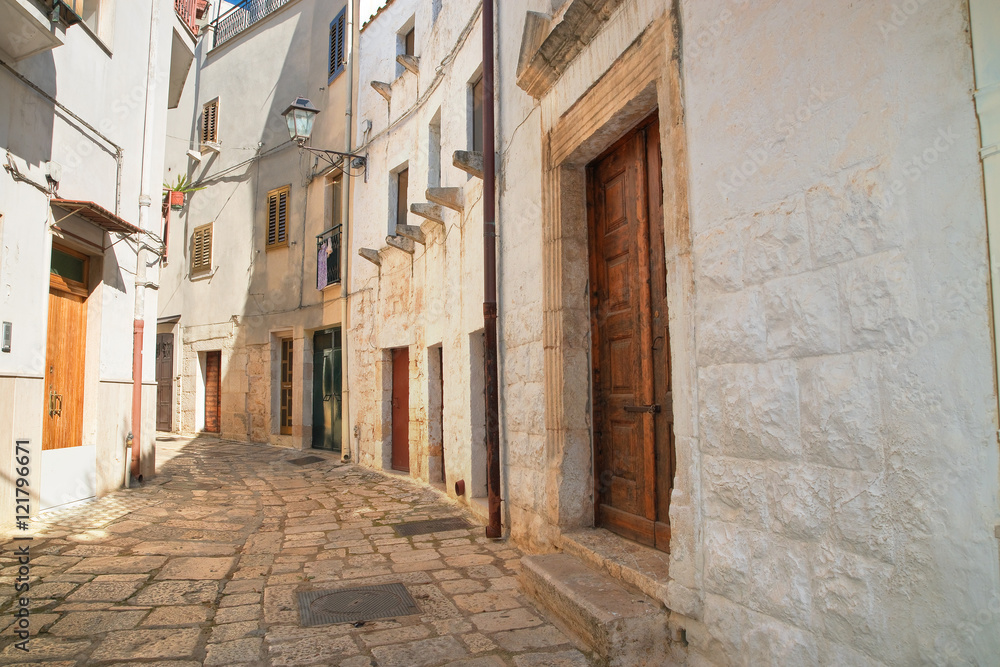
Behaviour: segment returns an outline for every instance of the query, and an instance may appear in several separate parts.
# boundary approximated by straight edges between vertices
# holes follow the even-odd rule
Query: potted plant
[[[204,187],[191,187],[185,175],[178,175],[176,183],[171,184],[165,182],[163,186],[165,202],[174,210],[178,210],[182,209],[185,202],[186,194],[204,189]]]

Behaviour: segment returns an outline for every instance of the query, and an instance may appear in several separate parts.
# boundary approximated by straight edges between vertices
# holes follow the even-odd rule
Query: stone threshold
[[[560,545],[563,551],[576,557],[592,567],[605,572],[613,578],[645,594],[667,607],[667,584],[669,572],[669,555],[649,547],[630,541],[607,530],[599,528],[588,528],[562,533]]]

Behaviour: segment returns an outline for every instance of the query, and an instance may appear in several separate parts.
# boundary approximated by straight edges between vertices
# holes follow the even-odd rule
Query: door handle
[[[63,399],[62,395],[58,394],[52,389],[49,396],[49,417],[57,416],[61,416],[63,404]]]
[[[638,406],[635,405],[624,406],[624,411],[632,413],[646,413],[655,414],[661,412],[661,406],[658,404]]]

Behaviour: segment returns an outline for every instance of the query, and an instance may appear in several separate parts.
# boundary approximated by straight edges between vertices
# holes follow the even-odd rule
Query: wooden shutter
[[[330,25],[329,48],[329,56],[328,77],[331,80],[341,73],[344,69],[345,35],[345,9],[341,11]]]
[[[268,192],[268,223],[266,244],[268,248],[272,247],[287,246],[287,240],[288,201],[290,190],[290,185]]]
[[[213,225],[210,223],[199,227],[194,230],[192,256],[192,271],[203,271],[211,269],[212,257],[212,245]]]
[[[219,99],[217,98],[204,105],[203,110],[201,144],[212,143],[218,143],[218,121]]]
[[[293,404],[292,400],[293,382],[293,339],[281,339],[280,395],[280,409],[279,422],[281,434],[292,434],[293,418]]]

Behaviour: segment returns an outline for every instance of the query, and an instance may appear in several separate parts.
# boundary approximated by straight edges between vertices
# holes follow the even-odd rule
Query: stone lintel
[[[515,77],[519,79],[530,64],[532,59],[541,46],[549,32],[552,17],[546,14],[532,11],[526,13],[517,67]]]
[[[454,210],[460,212],[464,210],[463,195],[463,189],[458,187],[439,187],[437,188],[428,188],[425,193],[426,198],[431,202]]]
[[[401,236],[421,244],[426,244],[425,235],[419,226],[414,226],[401,224],[397,224],[395,229],[397,236]]]
[[[534,49],[532,44],[541,32],[539,17],[531,18],[533,24],[530,29],[526,22],[519,58],[519,72],[516,84],[534,98],[541,98],[559,78],[576,56],[587,46],[614,11],[625,0],[573,0],[564,13],[562,19]],[[520,66],[521,61],[525,62],[523,70]]]
[[[411,55],[400,54],[396,56],[396,61],[412,74],[419,74],[419,58]]]
[[[371,84],[372,88],[382,96],[387,102],[391,101],[391,88],[390,84],[384,82],[378,81],[372,81]]]
[[[484,175],[484,162],[483,153],[478,151],[464,151],[460,150],[453,153],[453,165],[458,168],[478,178],[483,179]]]
[[[391,235],[386,237],[386,244],[412,255],[416,248],[412,239]]]
[[[381,266],[381,261],[377,250],[370,248],[359,248],[358,252],[359,256],[369,261],[378,266]]]
[[[441,206],[429,203],[414,203],[410,205],[410,212],[433,222],[444,224],[444,214]]]

